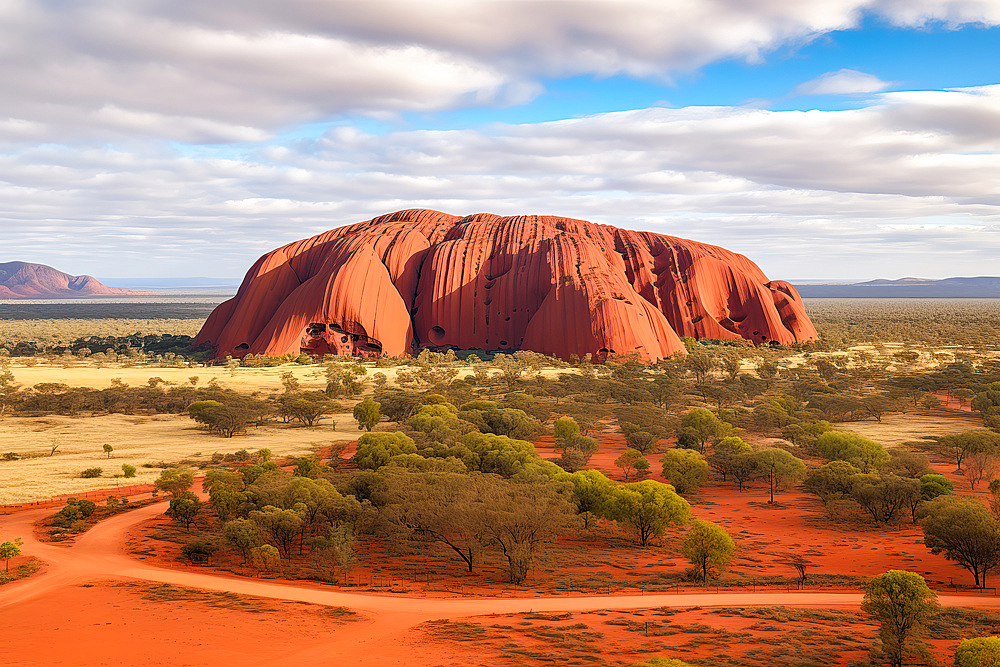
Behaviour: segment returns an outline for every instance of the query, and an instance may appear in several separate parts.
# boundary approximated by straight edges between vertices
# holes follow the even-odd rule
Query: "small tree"
[[[989,451],[980,451],[976,452],[971,452],[966,456],[965,461],[964,474],[969,481],[972,489],[975,489],[977,483],[992,476],[996,468],[996,459],[995,452]]]
[[[159,477],[154,483],[155,488],[159,491],[170,493],[174,498],[178,498],[192,486],[194,481],[194,475],[192,470],[181,468],[164,469]]]
[[[110,458],[112,453],[114,449],[112,445],[108,444],[104,444],[103,446],[103,450],[105,453],[107,458]]]
[[[710,411],[704,408],[695,408],[683,417],[681,421],[681,430],[690,429],[684,432],[695,438],[694,448],[703,453],[707,443],[714,438],[724,436],[730,430],[726,424]]]
[[[690,516],[690,507],[687,501],[677,495],[672,486],[651,480],[615,487],[605,509],[606,515],[613,520],[630,526],[635,530],[641,546],[645,547],[651,538],[663,536],[667,526],[685,524]]]
[[[122,464],[123,477],[128,478],[135,478],[137,470],[136,467],[128,464]]]
[[[660,460],[663,477],[670,482],[678,493],[685,494],[696,490],[706,482],[708,474],[708,465],[703,455],[690,449],[674,448],[666,451]]]
[[[369,399],[365,399],[354,407],[353,414],[359,425],[359,427],[371,432],[374,427],[379,421],[381,417],[380,412],[380,404]]]
[[[589,528],[590,522],[593,517],[600,517],[606,514],[608,504],[614,492],[615,486],[604,474],[596,470],[585,470],[558,477],[557,480],[570,482],[573,487],[571,496],[577,507],[577,512],[584,518],[584,527]]]
[[[955,651],[955,667],[997,667],[1000,663],[1000,637],[982,637],[962,640]]]
[[[650,467],[649,463],[642,453],[634,449],[627,449],[616,459],[613,464],[622,469],[626,483],[633,474],[640,479],[646,476]]]
[[[806,470],[803,462],[785,450],[771,448],[757,451],[754,456],[762,476],[768,479],[770,490],[769,504],[774,504],[774,489],[792,481],[799,481],[805,478]]]
[[[821,434],[817,439],[816,446],[821,456],[828,461],[846,461],[863,472],[867,473],[876,471],[889,461],[889,456],[882,445],[856,434],[837,431],[831,431]]]
[[[190,492],[184,492],[183,494],[172,499],[165,514],[175,521],[184,524],[186,532],[190,530],[190,526],[197,516],[200,510],[201,502],[195,494]]]
[[[724,482],[730,474],[733,463],[733,459],[740,454],[747,454],[753,451],[751,447],[740,438],[735,436],[729,436],[722,439],[714,445],[712,453],[707,458],[708,462],[715,471],[721,474]]]
[[[921,623],[936,607],[936,594],[928,588],[924,579],[919,574],[898,570],[891,570],[866,582],[862,610],[880,623],[879,637],[882,641],[892,667],[901,667],[906,640],[919,627]]]
[[[947,495],[953,493],[953,483],[948,479],[942,475],[931,473],[920,476],[920,488],[922,500],[928,501],[943,495]],[[991,491],[994,486],[991,482]]]
[[[691,522],[691,528],[684,540],[682,547],[682,554],[690,560],[697,569],[701,580],[706,582],[713,569],[718,573],[732,562],[735,551],[735,543],[727,532],[719,526],[710,522],[696,519]]]
[[[250,562],[252,566],[262,571],[272,571],[280,562],[280,554],[278,549],[272,545],[268,544],[264,544],[252,549],[250,553]]]
[[[236,519],[225,524],[224,535],[227,542],[242,553],[244,564],[248,564],[252,550],[261,544],[261,538],[256,523],[248,519]]]
[[[22,538],[15,538],[15,539],[3,542],[0,546],[0,560],[4,560],[6,564],[6,571],[9,571],[9,560],[22,554],[20,548],[23,543]]]
[[[1000,524],[977,499],[948,495],[944,495],[926,503],[924,517],[921,521],[924,533],[924,542],[933,554],[943,553],[947,559],[955,561],[972,573],[977,587],[986,587],[986,574],[1000,568]]]

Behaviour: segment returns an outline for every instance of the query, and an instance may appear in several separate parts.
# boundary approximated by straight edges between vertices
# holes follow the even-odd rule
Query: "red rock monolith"
[[[680,336],[783,344],[814,339],[817,335],[793,286],[769,279],[748,258],[721,248],[683,239],[553,216],[499,216],[483,213],[462,218],[429,210],[411,209],[329,231],[279,248],[261,257],[247,274],[236,296],[215,308],[196,340],[215,344],[217,357],[308,353],[366,356],[402,356],[422,347],[495,350],[531,350],[567,359],[588,354],[599,361],[610,355],[633,355],[650,362],[684,351]]]

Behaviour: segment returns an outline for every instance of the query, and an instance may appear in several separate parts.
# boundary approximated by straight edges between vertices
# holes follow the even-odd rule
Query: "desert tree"
[[[278,549],[270,544],[263,544],[253,548],[250,552],[249,563],[258,570],[268,572],[276,568],[280,562],[281,555]]]
[[[301,530],[305,516],[305,508],[297,504],[294,509],[283,509],[275,506],[267,505],[258,510],[254,510],[248,513],[248,518],[256,525],[258,534],[268,543],[277,548],[282,557],[289,558]]]
[[[288,415],[297,420],[307,427],[315,426],[318,421],[322,419],[323,415],[329,412],[331,408],[331,404],[329,401],[322,399],[313,400],[309,398],[292,396],[288,401],[283,401],[283,409]]]
[[[697,490],[706,482],[708,475],[708,465],[704,456],[693,450],[681,448],[673,448],[666,451],[660,460],[662,476],[672,485],[678,493],[685,494]]]
[[[949,456],[956,464],[956,471],[962,471],[967,455],[978,453],[989,453],[994,454],[1000,451],[1000,434],[986,429],[975,429],[965,432],[946,436],[940,439],[940,447],[943,453]]]
[[[973,575],[976,587],[985,587],[987,574],[1000,568],[1000,523],[989,513],[984,505],[976,499],[951,495],[944,495],[926,503],[923,517],[920,522],[923,528],[925,545],[935,554],[943,554],[947,559],[955,561]]]
[[[158,479],[154,481],[154,487],[159,491],[168,493],[175,498],[179,497],[189,489],[194,484],[194,474],[192,470],[184,468],[169,468],[162,471]]]
[[[624,451],[620,456],[615,459],[614,464],[622,470],[626,483],[633,474],[639,478],[645,477],[648,473],[650,466],[649,462],[642,453],[637,450],[629,448]]]
[[[920,477],[920,490],[922,500],[927,501],[932,500],[940,496],[953,493],[953,483],[948,479],[942,475],[933,473],[928,473]],[[991,481],[991,493],[993,489],[993,484]]]
[[[754,455],[762,477],[767,478],[770,490],[769,504],[774,504],[774,492],[776,487],[780,487],[788,483],[800,481],[806,476],[806,469],[803,462],[785,450],[773,448],[758,450]]]
[[[382,512],[382,517],[398,529],[400,535],[442,545],[459,557],[469,573],[473,572],[485,539],[487,508],[484,503],[484,486],[489,485],[486,476],[451,473],[394,473],[389,480],[389,500]]]
[[[889,451],[890,460],[888,466],[890,471],[902,477],[913,478],[915,479],[931,472],[928,457],[924,454],[910,451],[899,447],[895,447]]]
[[[226,523],[224,527],[224,536],[227,542],[241,553],[245,565],[249,562],[251,551],[262,543],[261,537],[256,523],[248,519],[236,519]]]
[[[691,526],[682,544],[682,553],[695,567],[698,573],[698,578],[702,581],[707,581],[714,571],[719,573],[732,562],[735,551],[735,544],[730,535],[722,527],[710,522],[696,519],[691,522]]]
[[[668,526],[681,525],[687,522],[690,516],[690,507],[687,501],[680,497],[670,485],[651,480],[616,486],[608,503],[606,512],[608,517],[615,521],[629,526],[635,531],[641,546],[646,547],[652,538],[662,536]]]
[[[286,393],[293,393],[299,390],[300,385],[299,381],[291,371],[282,371],[280,377],[281,383]]]
[[[198,497],[193,493],[189,492],[185,492],[178,496],[173,498],[170,502],[165,514],[175,521],[184,525],[186,531],[190,531],[190,526],[196,518],[201,508],[201,503]]]
[[[735,436],[731,436],[720,439],[713,447],[712,453],[706,458],[711,468],[722,476],[723,481],[726,481],[731,469],[733,460],[737,455],[744,454],[748,454],[753,451],[751,447],[739,437]]]
[[[388,464],[392,457],[404,454],[414,454],[418,451],[412,438],[401,432],[387,433],[376,432],[374,433],[366,433],[359,438],[354,460],[357,466],[362,469],[376,470]]]
[[[759,478],[762,474],[759,460],[754,452],[737,454],[731,460],[729,466],[729,474],[737,484],[740,491],[743,491],[746,485]]]
[[[865,584],[865,593],[861,609],[880,623],[879,635],[892,667],[901,667],[906,641],[920,626],[923,621],[936,609],[936,594],[931,591],[922,577],[915,573],[898,570],[892,570],[873,578]]]
[[[507,563],[509,582],[519,584],[525,580],[534,562],[556,537],[570,529],[575,520],[572,504],[551,484],[515,482],[491,476],[481,490],[483,502],[487,512],[483,525],[485,543],[499,549]]]
[[[571,497],[577,508],[577,513],[584,519],[584,528],[589,528],[593,518],[606,516],[608,509],[608,504],[613,494],[615,487],[614,483],[598,470],[582,470],[557,476],[558,481],[568,481],[572,486]]]
[[[915,514],[914,505],[920,502],[920,488],[918,482],[889,474],[858,474],[850,479],[851,487],[850,497],[858,503],[872,518],[876,524],[888,523],[894,520],[896,516],[903,508],[910,507]]]
[[[729,430],[728,425],[723,422],[712,412],[704,408],[694,408],[681,419],[679,435],[682,431],[687,438],[693,437],[694,441],[691,448],[696,448],[699,452],[704,453],[706,444],[714,438],[724,436]]]
[[[4,560],[6,565],[6,571],[9,571],[9,561],[22,553],[20,548],[23,544],[22,538],[14,538],[16,539],[6,541],[0,544],[0,560]]]
[[[1000,664],[1000,637],[993,636],[989,637],[980,637],[962,640],[955,651],[955,667],[995,667]]]
[[[107,458],[110,458],[114,449],[112,445],[108,444],[104,444],[103,446],[103,450],[106,455]]]
[[[822,457],[827,461],[843,460],[858,468],[861,472],[870,473],[876,471],[889,462],[889,456],[882,445],[878,443],[853,433],[837,431],[829,431],[821,434],[817,439],[816,447]]]
[[[969,480],[971,488],[974,490],[977,483],[992,476],[996,469],[996,451],[977,451],[968,453],[965,459],[964,475]]]
[[[353,415],[360,427],[371,433],[372,430],[379,421],[381,417],[380,410],[380,404],[370,399],[366,399],[354,406]]]

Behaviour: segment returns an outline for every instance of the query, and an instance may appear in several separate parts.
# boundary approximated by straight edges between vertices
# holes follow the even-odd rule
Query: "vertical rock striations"
[[[634,353],[651,362],[685,350],[679,336],[725,339],[744,338],[756,344],[801,342],[817,336],[797,293],[789,283],[769,280],[751,260],[725,249],[678,238],[551,216],[499,216],[483,213],[463,218],[433,211],[416,209],[397,212],[292,243],[265,255],[249,270],[236,296],[218,307],[206,322],[197,340],[217,345],[217,355],[325,353],[365,356],[400,356],[424,346],[495,350],[527,349],[561,357]]]

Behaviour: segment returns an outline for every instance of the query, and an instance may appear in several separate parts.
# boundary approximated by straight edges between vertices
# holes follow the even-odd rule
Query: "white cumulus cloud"
[[[835,72],[829,72],[796,87],[794,94],[799,95],[845,95],[866,94],[880,92],[891,86],[891,83],[880,80],[877,76],[850,69],[842,69]]]

